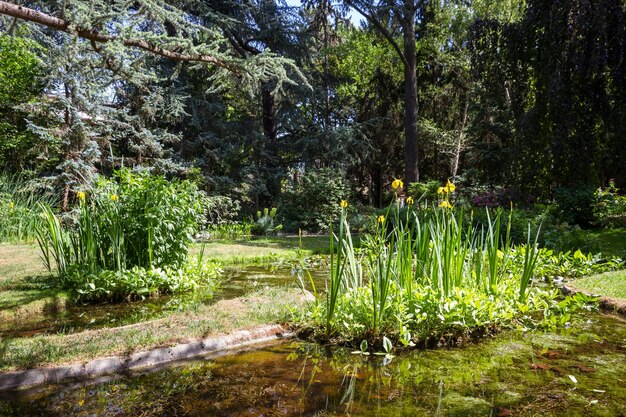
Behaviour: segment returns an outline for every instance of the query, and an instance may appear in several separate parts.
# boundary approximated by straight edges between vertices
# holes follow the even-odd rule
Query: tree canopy
[[[168,176],[196,178],[208,192],[235,197],[251,209],[273,205],[306,170],[332,169],[343,174],[361,203],[383,205],[386,187],[395,177],[410,182],[453,178],[471,187],[505,187],[515,201],[558,198],[574,191],[599,187],[614,179],[618,188],[626,185],[626,4],[621,0],[569,1],[508,0],[497,2],[428,1],[312,0],[296,5],[279,0],[170,1],[29,1],[0,3],[0,161],[8,171],[27,173],[58,189],[66,206],[73,190],[96,173],[107,174],[125,165],[155,170]],[[360,26],[349,17],[360,16]]]

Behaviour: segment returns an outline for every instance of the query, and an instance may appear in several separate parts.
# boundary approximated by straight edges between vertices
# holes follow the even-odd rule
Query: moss
[[[492,412],[492,408],[491,404],[483,399],[472,397],[468,397],[462,396],[456,393],[451,393],[442,398],[442,407],[447,410],[447,411],[451,417],[458,417],[463,416],[467,417],[490,416]]]
[[[517,392],[512,391],[508,390],[504,390],[504,391],[496,394],[493,401],[496,406],[503,407],[511,407],[519,403],[523,398],[523,396]]]

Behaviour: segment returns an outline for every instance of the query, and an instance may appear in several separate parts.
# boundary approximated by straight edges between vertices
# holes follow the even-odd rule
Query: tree
[[[49,48],[50,72],[47,77],[48,89],[55,98],[39,106],[38,111],[47,115],[47,119],[32,128],[42,138],[58,138],[63,144],[62,161],[56,170],[55,177],[64,190],[64,207],[72,190],[85,183],[93,171],[113,168],[122,163],[155,166],[164,171],[176,172],[181,162],[178,156],[171,153],[183,132],[181,122],[186,115],[186,88],[175,79],[182,73],[210,65],[203,95],[208,90],[222,90],[234,85],[239,90],[251,92],[273,81],[275,91],[279,91],[297,69],[291,60],[277,55],[268,49],[247,57],[239,57],[225,34],[226,24],[219,26],[222,14],[205,8],[200,15],[194,15],[188,5],[183,9],[155,2],[100,1],[84,2],[28,2],[22,6],[0,1],[0,14],[41,24],[44,28],[30,27],[31,37]],[[9,30],[16,26],[16,19],[0,19],[0,27]]]
[[[479,79],[477,116],[472,128],[475,134],[482,136],[483,153],[491,159],[484,167],[493,181],[505,182],[527,193],[551,199],[559,188],[561,195],[576,193],[583,189],[591,190],[613,178],[624,182],[625,174],[623,161],[626,156],[626,146],[624,141],[626,120],[626,62],[624,58],[626,49],[626,10],[622,0],[601,0],[593,2],[580,1],[562,2],[529,1],[518,18],[509,20],[496,18],[477,20],[473,26],[471,40],[474,75]]]
[[[26,106],[40,95],[43,89],[42,80],[45,66],[37,56],[38,44],[23,38],[0,35],[0,165],[6,170],[17,172],[27,169],[38,170],[37,158],[41,149],[36,143],[36,137],[27,128],[28,124]]]
[[[371,25],[380,33],[393,49],[401,60],[404,70],[404,129],[405,139],[404,148],[405,170],[405,178],[406,184],[419,181],[419,172],[418,121],[417,72],[416,49],[416,21],[420,21],[420,26],[425,26],[428,22],[428,15],[426,14],[427,0],[374,1],[370,0],[345,0],[346,4],[364,16]],[[402,40],[402,46],[398,43],[395,33],[398,28],[401,32]]]

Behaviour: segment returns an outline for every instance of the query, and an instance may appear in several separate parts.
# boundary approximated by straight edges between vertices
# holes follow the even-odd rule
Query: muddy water
[[[355,355],[344,349],[328,349],[315,345],[291,342],[266,346],[255,350],[213,359],[198,360],[146,374],[86,385],[49,387],[41,391],[6,395],[0,402],[0,415],[13,416],[306,416],[338,415],[373,416],[626,416],[626,322],[610,316],[591,315],[588,323],[573,330],[559,333],[530,333],[508,332],[476,344],[456,349],[406,352],[390,360],[383,357]]]
[[[28,337],[40,334],[63,333],[67,334],[94,328],[115,327],[163,317],[173,311],[189,309],[198,304],[210,304],[223,299],[229,299],[241,296],[255,289],[269,286],[280,287],[278,286],[296,287],[296,278],[289,268],[277,268],[249,266],[247,267],[229,267],[224,269],[220,288],[214,293],[183,294],[176,296],[165,296],[141,301],[109,304],[81,305],[69,305],[64,308],[47,309],[45,313],[20,317],[15,320],[0,321],[0,337]],[[314,280],[318,287],[323,287],[325,272],[318,270],[311,270]]]

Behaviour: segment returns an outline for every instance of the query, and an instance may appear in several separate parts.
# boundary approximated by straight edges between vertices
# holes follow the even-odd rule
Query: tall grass
[[[55,206],[59,200],[51,193],[37,187],[36,182],[17,175],[0,174],[0,242],[33,242],[36,238],[37,230],[42,221],[40,214],[39,205],[44,204]]]
[[[44,224],[39,228],[37,238],[45,265],[52,273],[54,269],[61,280],[67,275],[69,266],[77,268],[84,274],[95,274],[102,270],[121,271],[126,269],[126,259],[125,232],[119,214],[119,210],[115,207],[102,208],[104,198],[92,198],[93,202],[89,203],[84,198],[80,198],[76,218],[73,225],[63,225],[60,219],[49,206],[42,205],[41,210]]]

